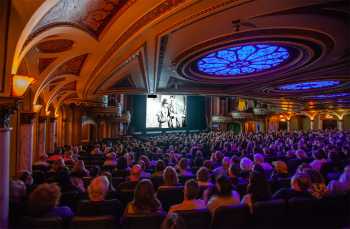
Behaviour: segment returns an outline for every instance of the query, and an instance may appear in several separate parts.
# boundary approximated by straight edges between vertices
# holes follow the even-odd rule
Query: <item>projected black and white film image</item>
[[[159,95],[155,98],[147,98],[146,121],[146,128],[181,128],[186,126],[186,96],[180,95]]]

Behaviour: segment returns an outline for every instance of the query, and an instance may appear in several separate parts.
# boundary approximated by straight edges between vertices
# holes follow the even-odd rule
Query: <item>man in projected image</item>
[[[158,114],[157,113],[157,117],[159,128],[168,128],[168,103],[166,98],[164,98],[161,103],[161,108]]]

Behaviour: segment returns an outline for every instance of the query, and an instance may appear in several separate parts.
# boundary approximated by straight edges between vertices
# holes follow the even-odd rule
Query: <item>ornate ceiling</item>
[[[237,96],[256,99],[285,109],[323,107],[348,107],[350,94],[350,3],[346,0],[332,1],[256,0],[97,0],[47,0],[42,3],[28,22],[21,35],[16,47],[12,70],[13,73],[26,72],[36,78],[34,104],[39,103],[39,98],[43,98],[47,111],[51,106],[58,107],[62,102],[77,101],[100,101],[102,95],[118,93],[163,93]]]

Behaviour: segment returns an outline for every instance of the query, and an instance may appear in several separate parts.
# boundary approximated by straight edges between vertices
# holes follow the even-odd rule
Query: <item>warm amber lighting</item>
[[[325,117],[325,119],[333,119],[333,116],[329,114],[326,114]]]
[[[13,85],[12,90],[13,96],[17,96],[19,97],[23,96],[30,84],[33,82],[34,78],[29,77],[20,75],[14,75],[13,78]]]
[[[42,106],[43,105],[37,104],[33,104],[33,111],[37,113],[38,112],[41,110]]]

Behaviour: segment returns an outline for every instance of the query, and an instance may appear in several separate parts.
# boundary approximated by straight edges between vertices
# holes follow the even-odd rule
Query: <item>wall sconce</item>
[[[12,95],[18,97],[19,97],[23,96],[29,86],[34,80],[34,78],[26,76],[20,75],[13,75],[12,82]]]
[[[33,104],[33,111],[37,113],[41,110],[42,106],[43,105],[37,104]]]

